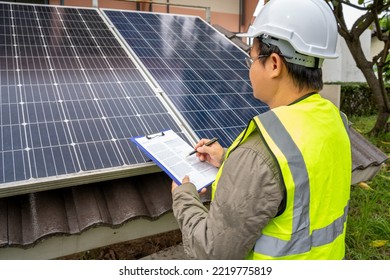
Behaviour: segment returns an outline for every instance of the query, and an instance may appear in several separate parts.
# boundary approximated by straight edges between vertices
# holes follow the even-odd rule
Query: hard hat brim
[[[242,37],[240,38],[249,37],[253,37],[248,33],[239,33],[235,34],[236,36],[237,37]]]

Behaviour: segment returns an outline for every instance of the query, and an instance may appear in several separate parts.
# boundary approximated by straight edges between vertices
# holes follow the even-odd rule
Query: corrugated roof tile
[[[380,150],[380,149],[373,145],[365,138],[354,129],[350,129],[350,135],[353,154],[353,170],[360,169],[362,170],[370,166],[379,166],[388,159],[387,155]]]
[[[8,215],[7,204],[7,200],[0,199],[0,246],[1,248],[1,244],[8,244]]]
[[[171,210],[172,200],[170,191],[171,181],[163,172],[152,174],[66,188],[9,197],[0,199],[0,247],[15,246],[29,246],[41,239],[52,235],[65,234],[77,234],[93,226],[104,225],[116,227],[132,219],[143,217],[150,219],[156,219],[163,214]]]

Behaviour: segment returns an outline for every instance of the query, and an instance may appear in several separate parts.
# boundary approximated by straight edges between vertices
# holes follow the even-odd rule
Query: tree
[[[388,72],[390,63],[389,54],[390,43],[389,36],[389,16],[390,0],[358,0],[358,4],[354,4],[349,0],[326,0],[328,4],[331,8],[336,18],[338,25],[338,32],[344,39],[355,61],[357,66],[361,71],[365,78],[372,92],[374,100],[378,110],[378,114],[376,122],[370,134],[377,134],[390,129],[390,127],[387,123],[390,115],[390,107],[389,98],[385,86],[385,78],[390,77]],[[384,43],[381,51],[370,60],[365,57],[360,41],[360,37],[364,31],[373,27],[375,31],[374,36]],[[354,23],[351,29],[347,28],[342,4],[361,10],[363,13]]]

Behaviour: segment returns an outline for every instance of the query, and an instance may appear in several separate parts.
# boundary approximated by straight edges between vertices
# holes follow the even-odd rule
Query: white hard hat
[[[262,36],[267,43],[278,46],[287,61],[309,67],[315,67],[312,62],[307,60],[314,60],[314,58],[320,58],[322,63],[323,58],[337,58],[336,48],[338,35],[336,19],[327,3],[323,0],[271,0],[262,7],[261,0],[260,0],[255,12],[255,18],[247,33],[236,35],[240,37],[257,37]],[[296,51],[300,54],[295,55]],[[303,56],[298,55],[303,53]]]

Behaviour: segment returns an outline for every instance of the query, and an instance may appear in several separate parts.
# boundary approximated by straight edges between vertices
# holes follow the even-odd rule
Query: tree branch
[[[352,39],[346,24],[344,15],[343,10],[343,6],[341,5],[341,1],[337,0],[333,0],[331,6],[330,3],[332,1],[327,1],[328,6],[330,7],[334,14],[338,25],[338,28],[340,35],[346,39],[348,38],[350,40]]]
[[[368,10],[368,8],[364,6],[356,5],[348,1],[338,0],[336,0],[336,1],[351,7],[359,10],[366,11]]]
[[[361,34],[371,26],[375,19],[375,18],[372,11],[368,10],[367,13],[361,16],[356,20],[351,29],[351,33],[355,36],[359,37]]]

